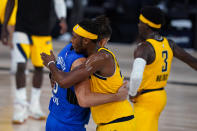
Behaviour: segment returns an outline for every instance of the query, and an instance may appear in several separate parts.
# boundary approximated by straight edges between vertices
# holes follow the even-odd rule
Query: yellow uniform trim
[[[17,43],[17,46],[19,51],[27,61],[30,57],[31,58],[32,64],[37,67],[44,67],[43,62],[41,58],[40,53],[44,53],[43,52],[49,55],[50,55],[50,50],[52,50],[53,49],[52,44],[52,40],[51,36],[31,36],[30,38],[32,42],[32,43],[29,44],[25,43]]]
[[[50,36],[32,36],[32,40],[33,44],[31,47],[31,60],[33,65],[39,67],[43,67],[43,62],[41,58],[40,53],[44,52],[45,53],[49,55],[50,55],[50,50],[53,50],[52,43],[52,37]]]
[[[6,9],[7,0],[0,0],[1,5],[0,8],[0,21],[2,25],[4,22],[5,9]],[[13,26],[14,26],[16,22],[16,18],[17,6],[18,1],[16,0],[15,1],[15,3],[14,8],[11,15],[9,20],[8,25]]]
[[[104,125],[101,125],[97,126],[97,130],[95,131],[138,131],[134,128],[136,128],[135,119],[132,119],[132,120],[121,122]]]
[[[91,112],[94,120],[96,124],[100,126],[99,124],[104,123],[108,123],[119,118],[125,117],[133,115],[133,110],[131,105],[129,101],[128,100],[124,100],[124,101],[113,102],[91,107]],[[110,93],[116,93],[120,87],[123,83],[123,79],[124,79],[120,72],[120,69],[118,63],[115,58],[115,56],[112,52],[105,48],[100,48],[98,51],[104,50],[110,53],[113,57],[114,58],[116,67],[113,75],[109,77],[104,77],[96,75],[91,75],[91,81],[90,79],[91,85],[91,90],[92,92],[109,94]],[[111,125],[116,125],[116,124],[110,124],[108,125],[101,126],[103,127],[107,127]],[[117,125],[122,126],[118,124],[123,123],[125,122],[122,122],[118,123],[117,124]],[[129,126],[128,129],[130,129]]]
[[[150,27],[159,29],[160,27],[161,29],[161,24],[156,24],[147,19],[141,14],[140,15],[139,19],[144,23],[149,25]]]
[[[83,29],[82,27],[77,24],[77,25],[74,26],[73,31],[80,36],[91,39],[98,39],[98,35],[92,33],[87,31],[88,30]]]

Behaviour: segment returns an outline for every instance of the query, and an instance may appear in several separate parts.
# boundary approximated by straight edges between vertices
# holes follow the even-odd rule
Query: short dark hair
[[[100,39],[111,37],[112,32],[112,28],[111,28],[109,19],[104,15],[101,15],[99,16],[94,19],[93,18],[93,23],[94,21],[96,25],[97,24],[99,28],[98,32],[99,40],[102,40]]]
[[[109,19],[103,15],[99,16],[93,19],[85,19],[78,23],[80,26],[89,32],[93,33],[94,34],[98,35],[98,39],[97,40],[93,40],[91,41],[97,42],[104,38],[110,37],[112,33],[112,30],[110,24]]]
[[[81,27],[89,32],[93,33],[94,34],[98,34],[98,27],[94,25],[96,24],[90,19],[85,19],[83,20],[78,23]]]
[[[165,23],[165,16],[163,12],[162,13],[161,9],[153,6],[146,6],[142,8],[140,13],[147,19],[156,24],[161,24],[163,26]],[[150,28],[154,30],[158,30],[158,29],[150,27]]]

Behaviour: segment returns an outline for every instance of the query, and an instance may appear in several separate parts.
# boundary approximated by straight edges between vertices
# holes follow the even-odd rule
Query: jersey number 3
[[[168,67],[167,58],[168,60],[168,52],[167,51],[163,51],[162,53],[162,57],[164,60],[164,64],[162,66],[162,72],[166,72]]]

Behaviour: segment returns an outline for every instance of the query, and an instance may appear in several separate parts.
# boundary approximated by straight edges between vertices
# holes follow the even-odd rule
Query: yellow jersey
[[[133,115],[133,110],[131,105],[129,101],[127,100],[123,100],[125,101],[113,102],[91,107],[91,112],[94,120],[96,124],[107,123],[119,118],[125,117]],[[123,77],[121,74],[119,66],[115,57],[113,53],[107,49],[105,48],[100,48],[98,51],[104,50],[110,53],[113,57],[115,61],[116,67],[115,71],[113,75],[109,77],[104,77],[99,75],[95,73],[92,75],[91,76],[91,81],[90,79],[91,85],[91,91],[93,92],[110,94],[108,93],[116,93],[120,87],[123,83]]]
[[[139,91],[143,89],[157,89],[163,87],[165,87],[167,83],[168,77],[170,73],[171,66],[173,55],[172,49],[171,48],[169,44],[167,39],[164,36],[163,40],[159,41],[154,39],[147,39],[146,41],[150,43],[154,49],[155,53],[155,60],[150,64],[145,66],[145,70],[144,70],[142,82],[140,86]]]

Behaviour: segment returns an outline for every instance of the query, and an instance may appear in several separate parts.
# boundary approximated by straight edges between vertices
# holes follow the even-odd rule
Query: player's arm
[[[62,72],[56,68],[55,62],[51,62],[51,61],[55,61],[55,58],[53,53],[51,50],[51,55],[47,55],[46,53],[41,53],[41,57],[43,61],[43,64],[49,69],[52,74],[55,81],[59,84],[61,88],[69,88],[69,87],[78,83],[88,78],[89,78],[90,75],[99,70],[105,65],[105,63],[109,58],[110,57],[102,53],[96,53],[92,55],[88,58],[87,59],[86,63],[83,64],[77,67],[70,72]]]
[[[54,0],[54,5],[55,11],[59,20],[60,20],[60,24],[59,24],[61,28],[60,33],[62,34],[66,32],[67,30],[67,26],[66,19],[67,13],[66,4],[64,0]]]
[[[83,81],[74,86],[75,87],[75,91],[79,105],[82,107],[87,107],[94,106],[111,102],[119,101],[124,100],[127,98],[128,92],[128,88],[126,88],[127,84],[128,83],[124,83],[124,85],[120,88],[118,92],[113,94],[109,94],[97,93],[91,92],[90,87],[90,83],[89,79],[87,79]],[[72,69],[77,67],[85,62],[87,60],[84,58],[79,58],[81,59],[77,59],[72,65]]]
[[[126,99],[128,94],[128,90],[127,83],[125,83],[122,85],[117,93],[111,94],[97,93],[91,92],[90,87],[90,82],[88,78],[87,80],[85,80],[76,85],[75,86],[75,91],[79,105],[82,107],[87,107],[96,106],[102,104],[113,102],[125,100]]]
[[[4,21],[2,28],[2,32],[1,37],[2,42],[4,45],[8,45],[8,36],[9,36],[7,27],[9,19],[10,19],[15,3],[15,0],[8,0],[7,3],[5,12]]]
[[[140,43],[137,47],[134,52],[134,60],[133,67],[132,71],[130,75],[130,84],[129,95],[132,97],[136,96],[138,88],[139,88],[142,80],[143,76],[144,69],[147,63],[150,63],[150,57],[149,59],[150,51],[150,45],[147,43]]]
[[[169,43],[173,52],[173,55],[180,60],[184,62],[194,69],[197,70],[197,59],[185,51],[183,50],[185,49],[180,48],[177,44],[176,46],[176,42],[175,44],[172,40],[169,40]]]

